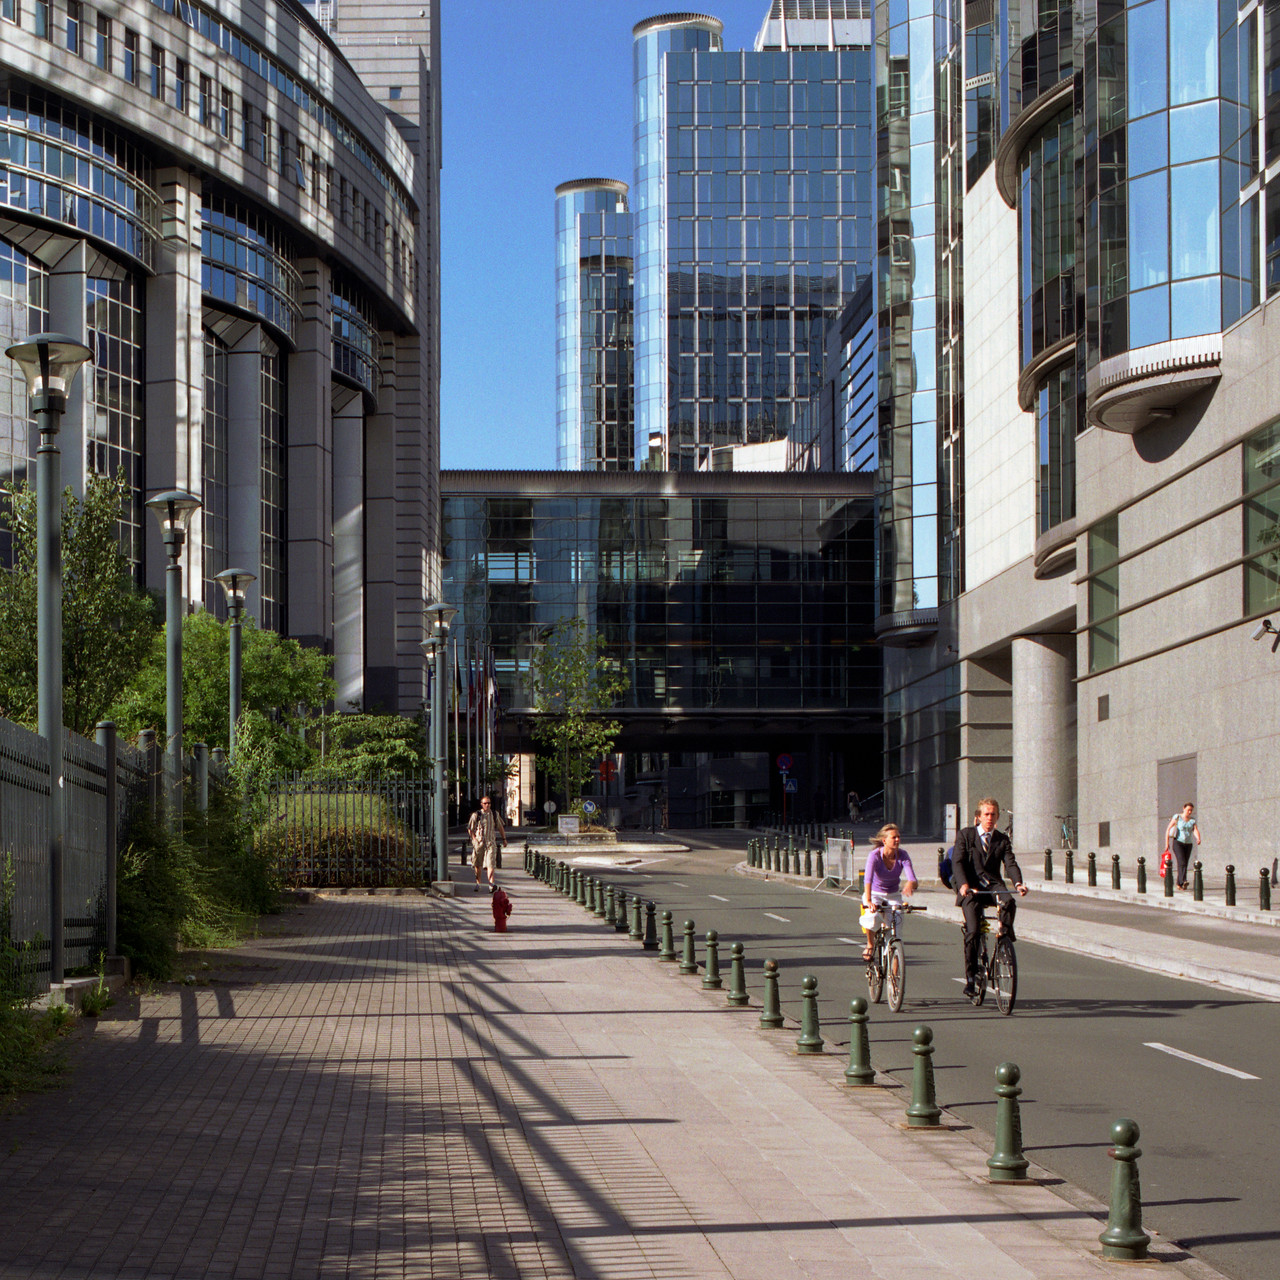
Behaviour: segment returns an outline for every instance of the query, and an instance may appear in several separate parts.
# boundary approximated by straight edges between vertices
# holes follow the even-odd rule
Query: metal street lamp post
[[[238,720],[241,712],[242,642],[241,622],[247,589],[256,579],[256,575],[246,569],[230,568],[214,576],[225,592],[229,615],[229,728],[228,759],[234,763]]]
[[[182,622],[184,610],[182,591],[182,570],[180,561],[190,520],[202,504],[196,495],[178,489],[158,494],[145,504],[157,516],[169,562],[166,572],[166,700],[167,737],[166,766],[170,776],[171,796],[171,821],[175,828],[181,826],[183,801],[182,793],[183,771]]]
[[[47,843],[49,859],[51,941],[50,945],[51,985],[63,982],[65,966],[63,892],[64,817],[61,532],[61,457],[57,440],[69,388],[81,366],[93,357],[89,347],[62,334],[41,334],[7,348],[6,354],[19,365],[27,381],[31,413],[36,417],[40,440],[37,455],[37,532],[38,730],[47,742],[50,782],[47,816]]]
[[[437,658],[436,677],[433,683],[433,704],[431,717],[435,768],[435,843],[437,859],[437,879],[444,880],[448,879],[447,838],[447,794],[446,790],[447,740],[445,726],[447,712],[446,667],[445,654],[449,629],[458,612],[454,606],[442,602],[427,606],[428,631],[435,637]]]
[[[442,677],[443,663],[440,657],[443,647],[431,629],[431,618],[428,614],[428,638],[420,642],[428,670],[431,674],[428,712],[428,726],[427,749],[432,762],[434,780],[432,787],[432,821],[431,825],[433,854],[432,861],[432,879],[440,879],[439,868],[440,860],[438,850],[439,831],[436,816],[439,802],[438,795],[438,777],[440,770],[440,760],[437,748],[437,735],[439,727],[435,696],[436,686]]]

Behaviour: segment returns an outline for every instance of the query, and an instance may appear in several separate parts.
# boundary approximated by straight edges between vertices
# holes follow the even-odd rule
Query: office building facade
[[[847,787],[871,794],[880,775],[880,661],[874,644],[873,507],[871,477],[800,475],[444,471],[444,593],[462,609],[454,630],[461,645],[478,644],[492,653],[500,693],[499,750],[515,757],[532,751],[530,660],[549,629],[563,617],[579,617],[605,641],[605,653],[627,677],[628,689],[612,716],[621,722],[619,779],[606,798],[624,823],[648,822],[655,795],[670,826],[739,825],[784,803],[776,756],[792,754],[797,789],[786,802],[796,817],[828,819],[841,812]]]
[[[825,332],[872,266],[871,14],[865,5],[838,0],[798,7],[775,0],[752,51],[726,51],[718,19],[679,13],[645,20],[634,27],[636,172],[631,194],[635,237],[635,465],[669,471],[732,469],[736,450],[785,440],[820,380]]]
[[[1255,848],[1269,864],[1272,848],[1279,677],[1268,634],[1249,639],[1280,607],[1277,344],[1268,332],[1276,200],[1270,179],[1280,151],[1270,84],[1278,65],[1276,16],[1267,6],[1152,0],[1097,7],[1002,5],[971,15],[969,48],[989,50],[970,87],[989,73],[990,99],[969,98],[975,174],[965,195],[966,267],[966,586],[956,618],[964,713],[960,792],[966,804],[990,789],[1012,798],[1016,844],[1029,850],[1059,844],[1059,813],[1077,817],[1080,847],[1154,861],[1171,814],[1185,799],[1197,803],[1204,831],[1231,832],[1199,854],[1217,868]]]
[[[214,575],[233,564],[257,573],[248,605],[260,623],[334,653],[340,703],[409,711],[422,703],[421,605],[438,590],[437,241],[438,43],[429,3],[394,15],[412,59],[397,90],[412,107],[412,129],[368,89],[356,66],[304,7],[284,1],[258,7],[155,0],[109,6],[57,0],[5,7],[0,19],[4,158],[0,165],[0,335],[10,342],[47,329],[85,340],[95,354],[70,399],[61,437],[65,478],[78,490],[89,473],[125,473],[129,491],[120,536],[142,582],[161,587],[166,557],[143,505],[148,494],[177,487],[202,497],[182,565],[189,606],[223,610]],[[7,481],[29,477],[35,448],[23,387],[11,368],[0,423],[0,472]]]
[[[562,183],[556,187],[556,307],[557,467],[569,470],[631,470],[633,459],[633,276],[631,219],[627,209],[627,184],[610,179],[583,179]]]

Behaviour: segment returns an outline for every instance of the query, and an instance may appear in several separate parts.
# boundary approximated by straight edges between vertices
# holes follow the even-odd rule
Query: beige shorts
[[[496,844],[487,846],[473,846],[472,866],[477,870],[483,868],[490,871],[496,869]]]

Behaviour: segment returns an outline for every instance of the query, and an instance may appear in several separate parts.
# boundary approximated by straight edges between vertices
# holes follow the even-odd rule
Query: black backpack
[[[939,850],[938,873],[939,878],[945,887],[949,889],[954,889],[952,877],[954,845],[944,850]]]

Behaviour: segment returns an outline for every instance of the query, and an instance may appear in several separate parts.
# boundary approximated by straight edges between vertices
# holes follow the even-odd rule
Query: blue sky
[[[443,93],[442,246],[442,463],[447,468],[553,468],[555,464],[554,187],[561,181],[587,176],[632,180],[631,28],[643,18],[683,9],[681,5],[618,0],[441,0]],[[750,48],[768,7],[768,0],[722,0],[702,9],[724,21],[726,49]]]

